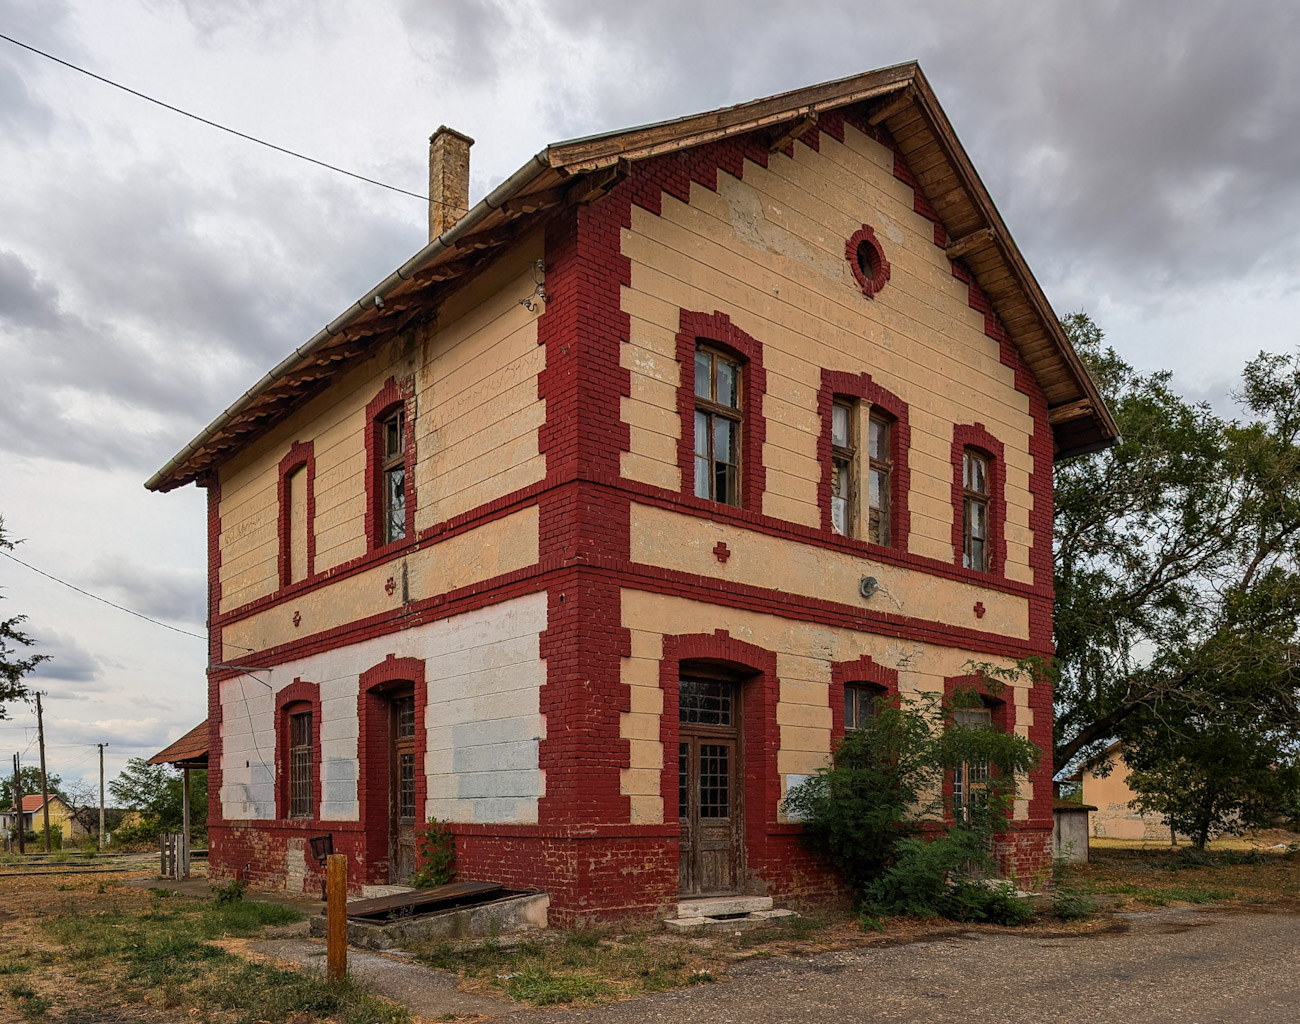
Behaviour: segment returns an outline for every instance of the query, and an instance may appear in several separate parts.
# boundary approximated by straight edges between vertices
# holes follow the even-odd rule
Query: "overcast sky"
[[[926,2],[711,0],[440,2],[410,0],[0,0],[0,32],[215,121],[418,193],[426,187],[427,136],[444,122],[474,137],[471,198],[475,201],[548,142],[695,112],[918,58],[1057,312],[1086,309],[1140,369],[1171,368],[1182,391],[1231,412],[1228,395],[1246,358],[1262,349],[1291,350],[1300,338],[1295,270],[1300,264],[1300,4],[1150,0]],[[141,483],[255,380],[424,244],[425,204],[271,152],[167,112],[0,41],[0,511],[24,561],[186,631],[203,632],[205,563],[204,494],[193,487],[159,496]],[[94,774],[94,742],[106,742],[109,777],[127,757],[152,754],[205,716],[204,642],[119,613],[0,558],[1,615],[23,614],[53,660],[37,674],[46,700],[50,769],[71,778]],[[0,728],[0,753],[35,759],[33,716],[14,705]]]

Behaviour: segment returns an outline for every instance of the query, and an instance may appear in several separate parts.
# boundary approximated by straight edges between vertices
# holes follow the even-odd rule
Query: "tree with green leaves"
[[[940,915],[961,919],[1018,923],[1030,910],[1020,901],[1009,900],[1006,888],[980,884],[982,874],[994,869],[994,838],[1011,830],[1011,811],[1020,780],[1040,763],[1042,752],[1025,738],[986,725],[972,726],[962,712],[984,707],[980,695],[961,689],[947,699],[931,692],[878,703],[874,713],[848,734],[832,753],[830,763],[786,795],[785,812],[803,823],[803,840],[824,854],[871,912]],[[972,783],[960,800],[943,783],[959,771]]]
[[[1204,403],[1190,403],[1172,390],[1170,372],[1139,374],[1104,343],[1102,331],[1081,312],[1062,321],[1118,422],[1123,442],[1110,449],[1057,466],[1055,557],[1056,726],[1053,757],[1058,770],[1096,752],[1117,737],[1132,747],[1170,739],[1170,732],[1151,732],[1144,723],[1156,715],[1190,743],[1198,721],[1262,722],[1279,737],[1300,737],[1300,669],[1297,624],[1300,620],[1300,355],[1261,354],[1246,366],[1238,399],[1244,417],[1237,422],[1220,418]]]
[[[23,679],[40,663],[48,659],[48,655],[24,653],[25,649],[31,647],[35,642],[31,636],[19,628],[26,620],[26,616],[19,615],[0,620],[0,721],[6,717],[6,704],[13,701],[29,699],[29,691]],[[0,550],[12,550],[18,542],[10,540],[5,532],[3,517],[0,517]]]
[[[1229,706],[1216,715],[1195,711],[1178,718],[1185,705],[1175,703],[1156,712],[1143,711],[1129,723],[1125,759],[1131,770],[1127,782],[1136,795],[1133,805],[1143,813],[1159,815],[1174,831],[1190,836],[1195,848],[1203,849],[1208,841],[1222,834],[1237,835],[1249,828],[1267,827],[1285,815],[1300,790],[1300,767],[1294,746],[1284,733],[1264,727],[1257,721],[1236,720]]]
[[[183,775],[166,765],[150,765],[144,758],[130,758],[119,775],[107,785],[116,802],[123,807],[138,811],[150,826],[156,826],[158,831],[173,832],[181,829],[183,817]],[[193,771],[191,777],[191,823],[196,829],[206,821],[207,789],[207,771]]]
[[[23,795],[38,794],[42,793],[41,775],[38,767],[24,765],[21,769],[21,785]],[[14,806],[14,797],[12,771],[0,777],[0,809],[6,810]],[[60,776],[50,773],[48,777],[48,789],[51,796],[62,795]]]

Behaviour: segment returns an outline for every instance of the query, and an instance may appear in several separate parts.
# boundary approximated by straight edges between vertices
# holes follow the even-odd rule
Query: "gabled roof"
[[[453,225],[275,367],[146,482],[148,489],[163,491],[200,479],[245,444],[260,435],[404,329],[428,317],[458,280],[472,274],[554,211],[595,197],[615,183],[633,162],[743,134],[766,130],[779,139],[827,111],[864,104],[868,122],[887,128],[947,233],[949,256],[966,264],[1047,397],[1058,459],[1111,445],[1119,431],[955,134],[918,64],[912,62],[704,113],[635,128],[556,143],[539,152]]]
[[[42,794],[36,793],[34,794],[24,794],[22,802],[22,813],[28,813],[41,811],[44,805],[44,800]],[[50,794],[51,805],[57,799],[59,799],[58,794]]]
[[[147,764],[168,764],[178,767],[206,767],[208,760],[208,721],[205,719],[181,737],[147,760]]]

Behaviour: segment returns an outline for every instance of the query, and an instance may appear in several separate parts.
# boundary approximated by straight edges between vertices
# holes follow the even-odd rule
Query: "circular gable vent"
[[[864,295],[870,298],[882,289],[890,276],[890,265],[872,228],[864,224],[861,229],[849,238],[846,244],[846,257],[853,275]]]

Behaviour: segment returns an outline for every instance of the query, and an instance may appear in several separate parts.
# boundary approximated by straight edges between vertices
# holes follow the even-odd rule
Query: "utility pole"
[[[38,736],[40,759],[40,766],[43,806],[44,846],[47,854],[51,853],[51,843],[49,805],[49,795],[46,768],[45,745],[43,727],[43,716],[40,691],[35,696],[38,721]]]
[[[13,761],[14,767],[14,797],[17,821],[17,830],[20,855],[25,854],[25,832],[22,807],[23,799],[21,783],[21,767],[19,754],[15,753]]]
[[[99,755],[99,778],[100,782],[99,791],[99,847],[102,851],[104,846],[105,824],[104,772],[103,751],[105,743],[98,743]]]

